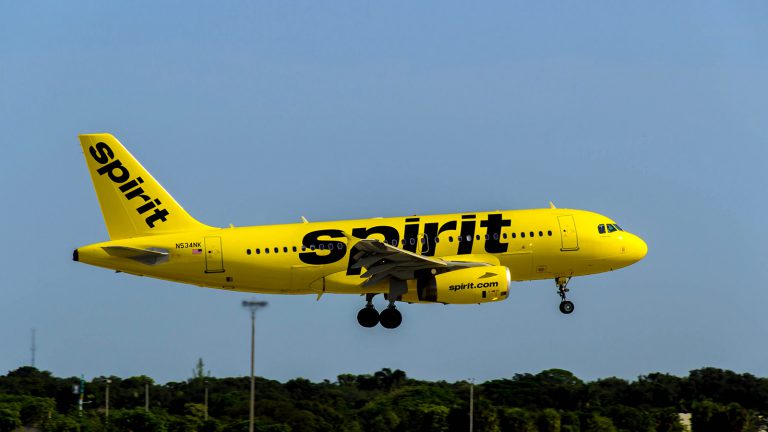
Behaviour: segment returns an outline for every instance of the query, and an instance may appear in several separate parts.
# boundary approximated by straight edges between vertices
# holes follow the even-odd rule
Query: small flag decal
[[[192,249],[192,253],[193,255],[197,255],[202,254],[202,249]]]

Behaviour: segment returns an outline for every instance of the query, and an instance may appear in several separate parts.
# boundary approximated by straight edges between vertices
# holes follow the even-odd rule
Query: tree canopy
[[[632,381],[614,377],[585,382],[566,370],[550,369],[534,374],[519,374],[474,385],[473,419],[475,431],[618,432],[675,432],[683,430],[678,413],[689,412],[694,432],[756,431],[765,426],[763,419],[768,411],[768,379],[712,368],[693,370],[685,378],[655,372]],[[127,377],[96,377],[85,384],[83,412],[78,409],[79,395],[72,391],[81,380],[75,377],[60,378],[31,367],[21,367],[0,377],[0,432],[16,430],[23,426],[46,431],[78,431],[187,432],[248,431],[250,381],[248,377],[216,378],[206,372],[200,359],[188,381],[159,384],[147,376]],[[431,382],[408,378],[405,371],[386,369],[363,375],[342,374],[334,381],[313,382],[299,377],[284,383],[257,377],[255,407],[256,429],[260,431],[348,431],[352,432],[463,431],[468,429],[470,382]],[[110,386],[109,417],[106,408],[106,385]],[[145,389],[149,391],[149,410],[145,408]],[[207,415],[203,396],[208,389]]]

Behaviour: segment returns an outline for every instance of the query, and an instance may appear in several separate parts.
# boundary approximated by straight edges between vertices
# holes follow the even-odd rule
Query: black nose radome
[[[79,253],[77,249],[75,249],[73,253],[73,261],[79,261]]]

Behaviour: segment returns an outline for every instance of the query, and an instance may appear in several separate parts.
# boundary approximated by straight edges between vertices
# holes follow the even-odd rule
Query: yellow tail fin
[[[199,222],[190,216],[173,198],[123,146],[112,134],[84,134],[79,137],[105,221],[109,235],[112,240],[134,237],[213,228]]]

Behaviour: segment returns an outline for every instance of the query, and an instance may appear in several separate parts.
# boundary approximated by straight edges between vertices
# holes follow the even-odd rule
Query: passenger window
[[[494,233],[493,235],[493,239],[496,240],[500,239],[499,238],[499,234],[498,233]]]
[[[275,247],[274,250],[275,253],[278,253],[279,252],[279,248],[277,247]]]
[[[453,236],[448,236],[448,243],[453,243]]]
[[[511,236],[514,240],[516,237],[516,233],[512,233]]]
[[[604,224],[599,224],[598,227],[598,231],[600,234],[604,234],[606,233],[605,226]]]
[[[339,250],[342,250],[344,248],[344,244],[340,242],[337,245]]]
[[[531,232],[529,233],[531,238],[535,237],[534,236],[534,232]]]
[[[462,236],[458,236],[457,239],[458,242],[462,242],[462,238],[463,238]]]
[[[255,252],[257,255],[260,254],[260,249],[256,248],[258,249],[255,249]]]
[[[521,232],[521,238],[525,238],[525,233],[523,232]]]
[[[611,224],[607,224],[607,230],[609,233],[617,231],[617,229]]]
[[[480,235],[476,235],[476,240],[480,240],[481,238],[481,236]]]
[[[538,232],[539,237],[543,237],[543,232],[541,231]]]
[[[304,245],[302,245],[301,248],[302,251],[306,251],[307,247]]]
[[[269,248],[265,248],[265,254],[268,254],[269,252]]]
[[[552,231],[550,230],[546,233],[548,233],[548,236],[552,236]]]
[[[313,251],[315,250],[315,245],[313,244],[311,245],[310,246],[310,250]]]
[[[247,255],[251,255],[251,249],[247,249],[246,251]]]
[[[507,239],[507,233],[503,233],[502,236],[503,234],[503,239]]]
[[[392,242],[391,242],[393,246],[397,246],[398,245],[398,241],[397,239],[393,239]]]
[[[334,248],[334,244],[333,243],[329,243],[328,245],[328,249],[331,250],[335,249]]]
[[[325,244],[322,243],[318,245],[319,249],[320,250],[324,250],[325,248]]]
[[[283,248],[283,249],[286,254],[288,252],[288,248],[286,247]]]
[[[440,240],[439,237],[435,237],[435,243],[439,243]]]
[[[293,246],[292,249],[293,252],[297,252],[297,247],[295,246]]]
[[[466,238],[467,241],[471,241],[472,239],[471,235],[467,235]],[[478,238],[479,240],[479,236],[478,234]]]
[[[416,243],[416,242],[415,238],[410,238],[410,245],[415,245]]]

